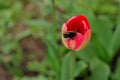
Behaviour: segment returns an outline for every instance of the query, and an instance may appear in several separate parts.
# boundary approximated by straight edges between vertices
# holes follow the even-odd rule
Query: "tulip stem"
[[[75,71],[76,61],[76,52],[74,50],[72,57],[72,67],[71,65],[72,72],[70,76],[71,76],[70,80],[74,80]]]
[[[53,33],[54,39],[56,40],[57,39],[57,35],[55,34],[57,34],[56,29],[57,31],[57,26],[56,25],[57,23],[55,10],[55,0],[51,0],[52,6],[52,13],[53,25],[53,29],[50,29],[54,31],[52,31]]]

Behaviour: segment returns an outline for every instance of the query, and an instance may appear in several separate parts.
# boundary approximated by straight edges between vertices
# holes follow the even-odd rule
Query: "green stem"
[[[71,79],[70,77],[70,80],[74,80],[75,71],[76,59],[76,54],[74,50],[72,57],[72,67],[71,65],[72,73],[70,75]]]
[[[53,32],[52,30],[54,38],[56,41],[57,39],[57,25],[56,27],[57,23],[55,10],[55,0],[51,0],[52,4],[52,15],[53,23],[53,27],[52,25],[53,29],[52,28]]]

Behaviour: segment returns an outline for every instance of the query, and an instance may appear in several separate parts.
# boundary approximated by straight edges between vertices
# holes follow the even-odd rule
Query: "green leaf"
[[[16,39],[19,40],[20,40],[31,35],[32,33],[33,32],[29,29],[27,30],[26,30],[16,35]]]
[[[110,61],[110,57],[109,54],[106,49],[102,42],[99,40],[98,36],[94,33],[93,32],[92,37],[90,44],[87,49],[88,51],[95,54],[98,58],[107,63]],[[96,55],[96,53],[97,53],[97,54]],[[106,59],[106,57],[107,57],[107,58]]]
[[[43,28],[48,28],[52,25],[48,22],[43,20],[30,20],[25,22],[30,26],[31,29],[37,31]]]
[[[14,45],[15,45],[13,42],[9,43],[11,42],[7,42],[3,44],[1,48],[2,52],[6,54],[8,54],[14,49]]]
[[[95,79],[100,80],[108,80],[109,78],[110,73],[110,69],[109,66],[102,62],[96,59],[97,60],[92,61],[90,65],[90,69],[91,73],[90,77],[88,77],[84,80],[97,80]]]
[[[97,34],[98,39],[100,40],[106,49],[107,50],[109,51],[108,46],[108,45],[110,42],[110,41],[112,34],[112,30],[113,22],[109,20],[109,18],[105,16],[99,16],[97,19],[92,21],[91,24],[91,28],[93,32],[93,33]]]
[[[88,65],[83,61],[79,61],[78,63],[77,61],[75,72],[75,76],[79,76],[80,75],[87,69]]]
[[[44,62],[33,61],[31,62],[29,62],[27,66],[27,68],[29,71],[33,71],[40,72],[40,71],[43,72],[46,70],[46,66],[47,67],[45,62],[43,63]],[[41,70],[42,70],[43,71],[41,71]]]
[[[48,80],[45,76],[41,75],[40,76],[34,77],[29,77],[25,76],[21,78],[17,77],[13,79],[15,80]]]
[[[50,69],[48,69],[49,66],[47,60],[42,60],[41,62],[35,61],[29,62],[27,66],[27,68],[29,71],[38,72],[39,72],[44,75],[55,76],[55,71],[54,71]]]
[[[33,33],[34,38],[35,37],[39,37],[46,38],[45,36],[48,34],[50,33],[48,32],[52,33],[49,31],[47,30],[50,30],[51,26],[51,23],[47,21],[43,20],[30,20],[25,22],[30,26],[30,28]]]
[[[53,69],[57,72],[55,73],[59,73],[60,69],[60,60],[58,54],[58,53],[55,49],[53,45],[52,45],[48,42],[47,41],[48,50],[47,54],[48,60]]]
[[[112,58],[116,52],[119,48],[120,46],[120,41],[119,43],[120,39],[120,26],[119,19],[117,25],[115,32],[114,32],[112,37],[110,41],[111,41],[109,47],[109,51],[111,58],[112,60]]]
[[[73,54],[75,53],[70,52],[66,54],[62,62],[61,73],[61,80],[73,80],[71,79],[75,76],[71,74],[73,74],[73,71],[74,67],[72,66],[75,66],[73,62]]]

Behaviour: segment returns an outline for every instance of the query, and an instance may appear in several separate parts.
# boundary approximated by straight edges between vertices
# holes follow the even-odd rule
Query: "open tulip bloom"
[[[65,46],[69,49],[71,49],[75,51],[77,51],[83,49],[88,43],[91,37],[91,34],[90,25],[86,17],[82,15],[77,15],[79,16],[75,16],[71,18],[65,23],[63,24],[62,29],[62,41]]]

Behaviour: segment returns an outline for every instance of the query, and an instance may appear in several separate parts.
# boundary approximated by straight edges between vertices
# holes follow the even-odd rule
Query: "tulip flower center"
[[[76,17],[74,19],[74,17],[69,20],[66,24],[67,28],[67,31],[72,31],[80,33],[83,35],[84,35],[84,33],[88,30],[89,26],[87,24],[87,20],[85,18],[85,21],[83,16],[82,18],[84,19],[81,19],[81,16]]]

